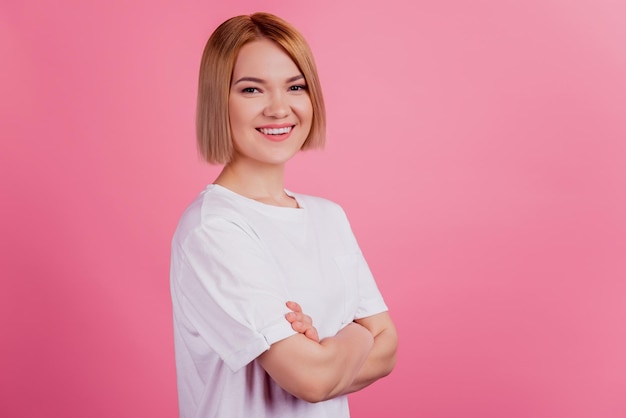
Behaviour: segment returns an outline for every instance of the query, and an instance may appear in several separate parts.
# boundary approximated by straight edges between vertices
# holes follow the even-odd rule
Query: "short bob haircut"
[[[321,88],[316,67],[312,53],[304,37],[291,25],[282,19],[269,13],[255,13],[251,15],[236,16],[222,23],[213,33],[208,40],[203,53],[200,69],[196,117],[196,129],[198,149],[201,156],[211,164],[226,164],[231,161],[233,154],[233,143],[231,134],[228,103],[234,65],[239,52],[243,45],[258,39],[268,39],[281,46],[290,57],[304,76],[313,110],[311,130],[302,147],[303,150],[308,149],[323,148],[325,140],[326,116]]]

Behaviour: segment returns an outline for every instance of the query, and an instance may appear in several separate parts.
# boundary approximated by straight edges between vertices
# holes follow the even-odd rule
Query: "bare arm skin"
[[[357,391],[365,387],[390,373],[395,365],[397,344],[397,331],[387,311],[379,314],[354,321],[369,330],[375,340],[372,349],[369,353],[365,362],[358,372],[352,383],[341,392],[345,394]],[[294,302],[288,302],[286,306],[294,312],[287,313],[286,318],[291,324],[293,329],[314,341],[318,341],[317,332],[310,317],[302,312],[301,306]]]
[[[369,385],[379,379],[390,374],[396,364],[396,355],[398,340],[397,331],[387,311],[379,314],[364,318],[355,320],[355,322],[368,329],[374,338],[374,344],[364,364],[348,389],[343,393],[349,393],[357,391]]]
[[[260,364],[281,387],[295,396],[309,402],[320,402],[348,392],[353,382],[367,359],[374,342],[371,332],[364,327],[356,323],[351,323],[333,337],[327,338],[318,343],[302,334],[297,334],[273,344],[270,349],[258,357]]]

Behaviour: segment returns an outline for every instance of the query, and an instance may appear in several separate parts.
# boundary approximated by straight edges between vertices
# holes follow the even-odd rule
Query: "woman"
[[[228,19],[210,36],[204,51],[200,72],[197,114],[198,150],[209,163],[225,164],[218,178],[199,195],[182,216],[172,241],[171,277],[180,417],[349,417],[346,394],[361,389],[393,370],[397,340],[395,328],[341,208],[330,201],[284,190],[285,165],[299,150],[322,147],[325,135],[325,112],[317,73],[310,49],[301,35],[286,22],[270,14],[260,13]]]

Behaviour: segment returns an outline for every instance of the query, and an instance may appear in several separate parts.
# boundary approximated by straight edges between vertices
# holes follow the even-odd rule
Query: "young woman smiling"
[[[334,417],[349,417],[346,394],[362,388],[390,373],[395,363],[397,335],[385,305],[341,207],[325,199],[286,191],[284,187],[285,164],[300,150],[323,146],[325,135],[325,111],[318,76],[310,49],[301,35],[290,24],[271,14],[258,13],[229,19],[214,31],[205,47],[200,72],[197,114],[198,147],[206,161],[225,165],[219,176],[195,199],[182,216],[172,241],[171,278],[178,386],[181,417]]]

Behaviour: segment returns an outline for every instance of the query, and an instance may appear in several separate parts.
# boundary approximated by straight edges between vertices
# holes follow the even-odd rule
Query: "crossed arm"
[[[280,386],[295,396],[310,402],[318,402],[359,390],[391,372],[395,364],[397,341],[397,332],[387,312],[357,320],[345,327],[334,336],[320,341],[311,319],[303,313],[299,305],[289,301],[287,305],[292,311],[286,317],[298,334],[273,344],[271,348],[259,357],[260,364]]]

